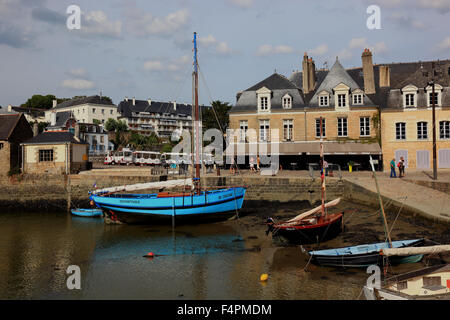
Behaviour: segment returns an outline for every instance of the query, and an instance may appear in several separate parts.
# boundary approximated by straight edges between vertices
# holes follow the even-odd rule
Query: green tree
[[[50,124],[47,122],[39,122],[38,125],[38,132],[41,133],[45,130],[44,129]]]
[[[203,107],[202,112],[202,117],[203,131],[205,131],[212,128],[221,129],[225,132],[229,125],[229,112],[232,107],[228,102],[223,102],[216,100],[211,103],[212,107]]]
[[[53,95],[41,95],[38,94],[34,95],[30,98],[23,104],[22,103],[21,107],[31,108],[44,109],[48,109],[52,108],[53,104],[53,100],[57,100],[55,96]]]
[[[101,123],[101,121],[97,119],[93,119],[93,123],[97,125],[100,125]]]

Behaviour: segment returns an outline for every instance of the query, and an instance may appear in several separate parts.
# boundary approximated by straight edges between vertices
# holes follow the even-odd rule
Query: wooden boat
[[[308,252],[311,257],[311,262],[317,265],[339,267],[366,267],[372,265],[383,265],[383,259],[382,250],[389,247],[389,243],[383,242],[382,243],[368,244],[331,249],[312,251]],[[419,254],[417,255],[413,255],[401,257],[395,257],[389,262],[392,264],[411,263],[420,261],[424,255]],[[422,245],[425,239],[415,239],[413,240],[395,241],[391,243],[393,248],[401,248]]]
[[[139,184],[131,186],[125,186],[110,188],[92,192],[90,198],[95,205],[103,210],[109,220],[129,223],[150,221],[166,223],[172,221],[172,225],[175,225],[175,219],[179,223],[208,222],[212,220],[221,220],[237,214],[242,207],[246,191],[246,187],[230,187],[213,190],[202,190],[200,183],[201,143],[200,111],[198,101],[198,74],[197,51],[197,40],[196,33],[194,33],[194,70],[193,74],[194,92],[193,124],[194,156],[194,174],[193,179],[185,179],[155,183]],[[154,188],[159,189],[171,187],[183,187],[183,192],[175,193],[132,194],[116,193],[122,191],[128,191]],[[193,187],[186,192],[188,186]]]
[[[424,239],[403,240],[399,241],[392,241],[390,236],[381,196],[372,159],[370,157],[370,163],[372,167],[373,174],[375,181],[379,199],[384,226],[385,233],[387,241],[382,243],[366,244],[342,248],[314,251],[310,251],[308,252],[311,257],[311,262],[312,262],[318,265],[340,267],[366,267],[375,264],[380,265],[384,264],[384,259],[382,254],[384,249],[391,248],[399,248],[414,247],[423,245]],[[418,262],[423,258],[423,254],[398,255],[392,254],[389,259],[390,264],[413,263]]]
[[[342,231],[343,217],[343,213],[327,214],[327,208],[335,206],[340,202],[340,198],[336,199],[325,204],[325,179],[323,150],[322,127],[322,116],[320,119],[320,131],[321,135],[320,144],[321,170],[321,194],[322,204],[318,207],[301,214],[288,221],[277,223],[270,216],[267,220],[268,229],[266,233],[272,232],[272,235],[281,237],[294,244],[306,244],[322,242],[336,237]]]
[[[97,217],[102,216],[103,213],[101,209],[72,209],[71,212],[74,215],[84,217]]]
[[[363,290],[367,300],[450,300],[450,264],[432,266],[392,277],[386,280],[384,285],[379,287],[364,286]]]

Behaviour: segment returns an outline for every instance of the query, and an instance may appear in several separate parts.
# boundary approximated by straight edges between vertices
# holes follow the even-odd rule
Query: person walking
[[[260,171],[260,158],[258,154],[257,159],[257,171]]]
[[[391,172],[390,174],[390,178],[396,178],[396,171],[395,167],[396,169],[395,159],[392,159],[390,163]]]
[[[405,158],[401,157],[399,163],[398,162],[399,172],[399,178],[404,177],[405,167],[404,159]]]
[[[253,156],[250,158],[250,168],[251,172],[256,172],[255,167],[254,169],[255,161],[255,160]]]

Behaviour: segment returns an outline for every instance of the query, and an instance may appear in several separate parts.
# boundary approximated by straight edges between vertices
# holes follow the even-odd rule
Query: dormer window
[[[324,91],[320,93],[318,97],[319,106],[329,106],[329,96],[328,92]]]
[[[353,99],[353,105],[362,105],[363,103],[363,95],[361,93],[357,93],[352,95]]]
[[[288,94],[287,94],[283,96],[282,101],[282,105],[284,109],[291,109],[292,107],[292,97]]]
[[[430,107],[433,105],[433,99],[434,101],[435,106],[441,106],[441,96],[442,86],[438,85],[440,84],[435,84],[435,91],[433,96],[432,87],[433,86],[429,86],[426,88],[427,98],[427,106]]]
[[[265,113],[270,112],[271,106],[271,92],[268,88],[264,87],[263,87],[256,91],[257,96],[258,112],[263,113]]]
[[[346,107],[346,94],[339,94],[337,95],[338,103],[338,107]]]
[[[404,108],[416,108],[417,106],[417,95],[418,89],[416,86],[412,85],[408,85],[402,89],[403,97],[403,102]]]

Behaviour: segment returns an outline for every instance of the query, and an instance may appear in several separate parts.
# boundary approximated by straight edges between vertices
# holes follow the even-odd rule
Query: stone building
[[[143,135],[148,135],[153,132],[159,137],[169,139],[174,131],[179,135],[183,129],[191,130],[192,112],[192,105],[184,104],[173,102],[158,102],[150,100],[139,100],[126,98],[118,104],[118,110],[120,114],[119,120],[124,120],[127,124],[130,130]]]
[[[45,121],[49,123],[55,123],[56,121],[57,114],[61,112],[71,112],[74,118],[80,123],[94,123],[94,119],[104,124],[110,118],[117,120],[118,115],[117,106],[101,96],[97,95],[83,98],[73,99],[57,104],[56,100],[53,101],[53,107],[45,111]]]
[[[320,124],[322,119],[322,137],[324,141],[324,152],[329,163],[339,164],[344,168],[350,160],[368,165],[368,155],[373,155],[376,160],[381,156],[381,150],[378,140],[378,106],[372,100],[374,81],[372,60],[370,55],[363,53],[363,65],[366,73],[356,75],[356,80],[337,60],[330,70],[315,70],[314,61],[305,54],[303,60],[303,73],[295,72],[289,79],[276,73],[237,95],[237,101],[230,113],[230,129],[241,129],[239,140],[243,143],[245,135],[250,145],[246,131],[253,128],[256,132],[258,144],[267,141],[273,142],[277,139],[270,136],[272,129],[278,130],[280,163],[286,168],[293,164],[301,168],[306,168],[308,163],[317,163],[319,159]]]
[[[88,155],[88,144],[83,140],[78,137],[78,133],[74,134],[68,131],[46,131],[22,143],[23,155],[23,159],[22,172],[40,174],[46,173],[53,174],[64,174],[75,173],[87,169]]]
[[[12,169],[20,169],[21,160],[20,143],[33,137],[33,132],[28,122],[23,114],[0,114],[0,175],[6,175]]]

